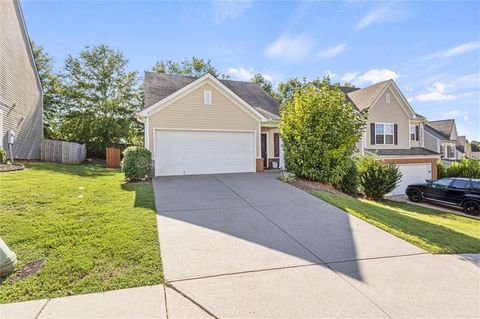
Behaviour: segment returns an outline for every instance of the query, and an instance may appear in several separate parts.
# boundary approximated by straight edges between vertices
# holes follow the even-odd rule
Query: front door
[[[261,155],[263,159],[265,169],[268,165],[267,152],[267,134],[263,133],[261,135]]]

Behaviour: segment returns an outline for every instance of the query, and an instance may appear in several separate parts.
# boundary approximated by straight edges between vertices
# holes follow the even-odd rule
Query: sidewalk
[[[211,318],[208,314],[192,302],[175,291],[162,285],[151,286],[110,291],[103,293],[96,293],[49,299],[37,300],[25,302],[0,305],[0,318],[4,319],[17,318],[33,319],[40,318],[150,318]]]

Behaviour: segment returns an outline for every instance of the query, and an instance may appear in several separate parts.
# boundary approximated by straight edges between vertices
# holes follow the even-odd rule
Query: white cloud
[[[423,58],[426,60],[437,58],[441,58],[443,59],[465,54],[474,51],[478,50],[480,47],[480,42],[476,41],[471,41],[448,49],[431,54]]]
[[[231,20],[235,19],[244,13],[246,9],[251,5],[251,1],[245,0],[243,1],[213,1],[212,4],[213,16],[215,23],[219,24],[227,20]]]
[[[291,35],[283,34],[277,39],[266,47],[265,51],[266,57],[277,59],[286,63],[293,63],[298,61],[304,58],[310,54],[312,50],[313,46],[313,39],[303,34]]]
[[[345,50],[347,46],[346,43],[341,43],[335,46],[321,51],[317,53],[317,58],[322,59],[328,59],[333,58],[341,53]]]
[[[416,96],[415,99],[416,100],[423,102],[446,101],[455,99],[454,95],[446,94],[445,90],[450,87],[452,86],[441,82],[436,82],[431,85],[431,86],[427,88],[427,92]]]
[[[361,75],[358,78],[358,82],[365,82],[373,84],[376,83],[391,79],[394,80],[398,78],[398,74],[395,72],[391,70],[385,69],[372,69]]]
[[[368,13],[357,23],[355,28],[357,31],[365,28],[373,24],[387,21],[393,18],[393,16],[390,10],[392,6],[392,3],[388,3],[380,6],[376,8]]]
[[[324,75],[329,77],[332,80],[336,78],[337,78],[337,74],[333,72],[330,70],[326,70],[324,73]]]
[[[231,76],[232,78],[236,80],[247,81],[251,81],[251,80],[255,73],[260,73],[255,71],[253,68],[246,68],[240,67],[236,68],[234,67],[230,67],[232,68],[227,68],[227,74]],[[272,76],[268,74],[264,73],[261,73],[264,78],[270,81],[272,81]]]
[[[352,82],[357,79],[359,73],[357,72],[351,72],[349,73],[345,73],[340,79],[341,81],[348,82]]]

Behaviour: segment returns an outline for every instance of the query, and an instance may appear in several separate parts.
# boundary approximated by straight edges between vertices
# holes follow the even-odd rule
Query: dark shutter
[[[416,141],[419,141],[419,126],[415,126],[416,137]]]
[[[279,151],[279,133],[274,133],[273,137],[274,139],[274,157],[278,157],[280,156]]]
[[[376,141],[375,138],[375,123],[371,123],[370,125],[371,135],[371,145],[375,145],[376,144],[375,141]]]
[[[394,144],[397,145],[398,145],[398,125],[396,124],[394,124]]]

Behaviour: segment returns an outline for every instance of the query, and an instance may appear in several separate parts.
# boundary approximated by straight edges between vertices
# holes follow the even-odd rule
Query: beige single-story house
[[[280,122],[278,103],[258,85],[250,82],[226,80],[220,80],[209,74],[199,77],[173,75],[151,72],[145,72],[145,109],[137,113],[138,119],[145,124],[145,147],[151,151],[155,176],[255,172],[262,171],[266,168],[275,168],[283,166],[281,143],[278,126]]]

